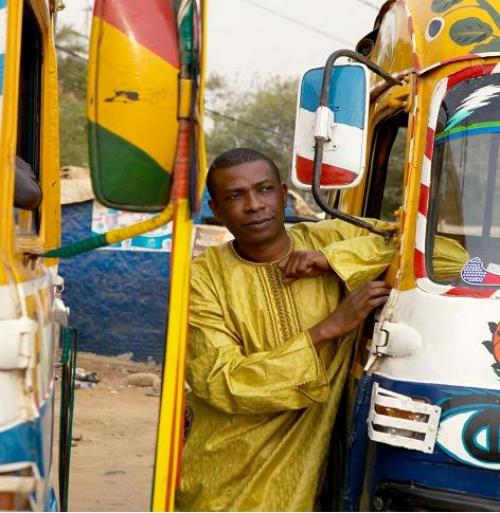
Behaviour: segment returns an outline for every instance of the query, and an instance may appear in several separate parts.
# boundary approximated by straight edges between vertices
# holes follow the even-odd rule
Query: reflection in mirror
[[[325,188],[344,188],[356,186],[362,176],[365,165],[367,114],[369,102],[369,83],[367,77],[368,71],[363,65],[336,65],[332,72],[328,106],[329,110],[328,131],[330,140],[324,145],[321,184]],[[296,122],[292,177],[293,184],[300,188],[309,188],[312,181],[316,118],[316,112],[319,106],[324,68],[311,69],[304,74],[300,87]]]

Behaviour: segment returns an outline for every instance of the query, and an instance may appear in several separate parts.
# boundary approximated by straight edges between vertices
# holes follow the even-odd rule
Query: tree
[[[88,166],[87,127],[86,104],[86,85],[87,65],[85,55],[86,40],[70,27],[63,25],[59,30],[57,34],[58,63],[59,75],[60,119],[61,166],[69,165]]]
[[[237,92],[229,88],[226,81],[216,74],[207,80],[207,108],[206,113],[213,123],[207,134],[207,153],[210,160],[223,151],[239,146],[250,147],[262,152],[274,160],[280,169],[284,178],[288,177],[291,165],[294,131],[297,89],[298,85],[296,80],[279,77],[272,77],[261,83],[252,91]]]
[[[209,77],[207,84],[206,114],[212,123],[207,132],[207,154],[209,162],[220,153],[233,147],[248,147],[258,150],[270,157],[277,165],[284,180],[288,182],[289,188],[298,192],[312,210],[319,210],[310,192],[296,189],[290,182],[294,137],[298,80],[276,76],[263,81],[258,81],[251,91],[247,90],[238,92],[230,88],[224,78],[217,74]]]

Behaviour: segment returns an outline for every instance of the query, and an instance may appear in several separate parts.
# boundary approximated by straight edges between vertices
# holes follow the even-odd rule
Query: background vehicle
[[[172,266],[172,292],[171,311],[175,311],[170,329],[165,390],[161,424],[169,449],[171,439],[179,440],[178,431],[182,415],[180,400],[183,387],[182,360],[179,356],[186,309],[191,243],[191,215],[196,209],[199,193],[197,170],[206,167],[196,162],[203,157],[203,134],[198,130],[199,108],[198,82],[200,22],[194,1],[168,2],[149,0],[147,9],[133,1],[99,1],[95,3],[95,24],[89,83],[89,109],[92,139],[91,150],[96,195],[110,206],[162,213],[138,225],[117,230],[71,246],[57,249],[60,240],[59,167],[57,73],[54,40],[57,1],[14,0],[0,3],[0,64],[3,94],[0,138],[1,182],[0,277],[1,281],[0,339],[0,509],[51,510],[58,508],[53,490],[54,368],[60,324],[67,325],[67,310],[61,300],[62,281],[57,275],[57,258],[70,256],[143,233],[174,219],[177,261]],[[63,328],[62,367],[61,456],[59,461],[61,508],[67,508],[68,443],[71,439],[71,415],[66,406],[71,404],[71,366],[74,362],[74,332]],[[14,209],[15,155],[22,157],[32,168],[42,188],[43,200],[39,209],[32,211]],[[108,56],[131,73],[113,73],[101,66]],[[178,459],[159,449],[159,457],[169,465]],[[124,105],[128,123],[121,123]],[[138,108],[129,107],[134,101],[139,102]],[[172,186],[173,169],[177,178]]]
[[[339,52],[337,56],[348,56],[333,73],[331,89],[305,75],[301,94],[314,83],[317,90],[316,107],[321,93],[328,111],[316,114],[316,131],[303,115],[298,125],[296,176],[300,182],[301,150],[316,141],[317,172],[321,169],[320,152],[324,150],[323,178],[329,177],[340,213],[395,221],[399,251],[386,278],[394,285],[389,301],[374,321],[367,322],[359,336],[351,380],[357,391],[346,399],[347,428],[337,423],[338,434],[347,438],[346,446],[334,441],[332,463],[337,471],[342,461],[346,462],[343,478],[332,472],[325,488],[332,488],[342,510],[494,510],[500,507],[500,448],[498,434],[500,422],[500,385],[496,352],[500,315],[499,199],[500,53],[496,37],[500,33],[499,2],[390,0],[383,6],[372,31],[356,48],[375,65],[366,108],[365,140],[359,164],[350,180],[331,172],[325,164],[338,167],[343,151],[354,151],[344,136],[342,105],[331,90],[349,91],[348,100],[363,102],[366,89],[351,87],[339,70],[364,59],[359,53]],[[331,205],[325,205],[330,214],[339,215]],[[307,108],[300,97],[299,112]],[[309,153],[309,169],[313,168],[313,156]]]
[[[54,29],[57,1],[28,0],[0,2],[0,86],[1,90],[0,161],[0,188],[2,196],[0,204],[0,397],[0,510],[25,509],[50,510],[57,506],[52,488],[53,469],[54,393],[54,373],[55,347],[58,336],[58,322],[67,323],[67,313],[60,298],[56,298],[55,285],[62,285],[57,276],[57,261],[53,259],[42,260],[40,256],[43,252],[58,245],[60,236],[58,116],[58,102]],[[22,157],[32,168],[42,188],[43,200],[40,207],[34,210],[14,209],[15,197],[16,155]]]

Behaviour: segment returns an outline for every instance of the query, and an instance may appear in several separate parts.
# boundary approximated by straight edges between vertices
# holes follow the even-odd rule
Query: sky
[[[207,75],[216,72],[226,77],[230,83],[244,87],[274,74],[294,78],[300,77],[307,69],[322,66],[330,53],[341,48],[353,48],[358,40],[371,30],[378,10],[385,0],[208,0],[207,41]],[[58,23],[71,24],[80,32],[87,33],[91,18],[92,0],[65,0],[66,8],[59,13]]]

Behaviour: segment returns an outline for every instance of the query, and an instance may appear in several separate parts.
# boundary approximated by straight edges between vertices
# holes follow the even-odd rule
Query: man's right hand
[[[372,310],[386,303],[391,288],[385,281],[373,281],[362,286],[350,293],[328,317],[309,330],[312,341],[315,346],[337,339],[347,334],[360,325],[366,318]]]

